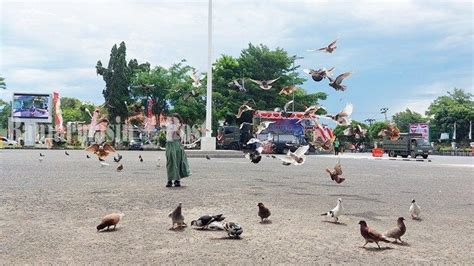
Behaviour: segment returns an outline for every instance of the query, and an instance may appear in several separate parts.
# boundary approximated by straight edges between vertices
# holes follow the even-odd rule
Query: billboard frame
[[[13,122],[34,123],[34,124],[41,123],[52,123],[53,104],[52,97],[53,97],[52,93],[34,93],[18,92],[14,92],[12,96],[11,109],[12,109],[11,114],[12,123]],[[22,96],[20,95],[33,96],[48,96],[48,106],[49,114],[48,118],[30,118],[18,117],[14,117],[14,109],[13,107],[15,96],[19,96],[17,95]]]

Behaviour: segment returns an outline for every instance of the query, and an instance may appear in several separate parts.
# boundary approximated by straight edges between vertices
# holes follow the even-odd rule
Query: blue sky
[[[388,106],[390,115],[407,108],[423,113],[431,101],[456,86],[473,93],[473,3],[467,0],[451,1],[333,1],[315,1],[214,0],[214,59],[221,54],[238,55],[249,42],[266,44],[271,48],[282,47],[292,54],[305,57],[299,63],[303,68],[336,67],[336,74],[352,70],[353,75],[345,81],[349,88],[346,92],[336,92],[324,82],[316,83],[309,80],[302,86],[310,92],[323,91],[330,95],[323,103],[331,112],[338,112],[350,101],[354,106],[353,118],[359,120],[368,118],[383,119],[378,109]],[[156,65],[168,66],[184,58],[192,65],[203,71],[207,68],[207,1],[88,1],[18,1],[0,0],[0,75],[6,78],[8,90],[0,92],[0,98],[10,101],[12,92],[44,92],[59,91],[61,95],[99,103],[103,102],[102,91],[105,82],[94,72],[97,59],[107,62],[112,44],[126,41],[128,59],[135,58]],[[338,49],[332,54],[314,52],[310,53],[305,50],[321,47],[338,37]]]

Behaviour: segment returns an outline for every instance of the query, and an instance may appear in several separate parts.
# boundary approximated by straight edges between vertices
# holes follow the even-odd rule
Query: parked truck
[[[424,139],[421,134],[415,133],[401,133],[399,139],[395,141],[391,141],[390,139],[383,139],[383,150],[387,153],[389,157],[395,157],[400,156],[406,159],[409,155],[413,158],[420,156],[427,160],[428,155],[432,153],[432,147],[428,140]]]

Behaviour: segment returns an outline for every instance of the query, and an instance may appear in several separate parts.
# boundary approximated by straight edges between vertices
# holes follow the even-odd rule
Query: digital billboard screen
[[[13,118],[22,119],[32,119],[47,120],[51,119],[51,96],[48,94],[32,94],[14,93],[13,97],[12,108],[12,114]]]

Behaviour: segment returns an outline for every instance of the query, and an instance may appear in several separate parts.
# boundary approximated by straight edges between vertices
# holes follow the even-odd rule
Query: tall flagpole
[[[209,0],[208,5],[208,63],[207,82],[206,105],[206,114],[205,131],[206,129],[205,137],[201,139],[201,150],[211,151],[215,149],[216,144],[215,143],[215,138],[212,137],[212,0]]]

